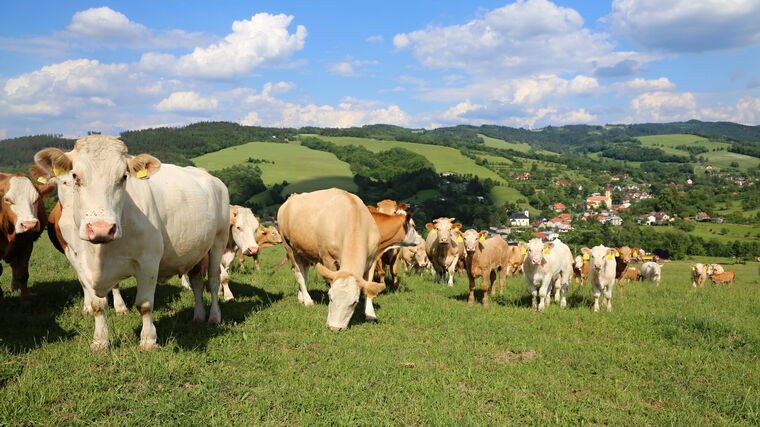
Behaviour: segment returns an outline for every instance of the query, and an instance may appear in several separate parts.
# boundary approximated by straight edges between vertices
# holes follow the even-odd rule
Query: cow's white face
[[[40,231],[40,223],[35,213],[36,211],[35,206],[40,196],[39,192],[30,179],[24,176],[12,176],[8,181],[7,186],[7,190],[0,200],[3,209],[9,209],[15,217],[14,226],[14,230],[17,235],[29,231]]]
[[[415,260],[418,266],[423,267],[427,267],[429,262],[429,260],[426,254],[425,249],[424,247],[420,248],[419,246],[414,254],[414,256]]]
[[[525,248],[526,250],[526,259],[530,260],[531,264],[536,265],[542,265],[544,258],[544,254],[545,248],[549,248],[551,244],[550,243],[544,244],[541,239],[536,238],[529,241]]]
[[[436,232],[436,237],[439,244],[449,244],[451,240],[457,238],[452,231],[460,229],[462,224],[455,223],[453,222],[455,218],[450,218],[442,217],[435,220],[431,223],[426,224],[426,228],[432,232]]]
[[[485,231],[478,233],[476,230],[470,229],[462,233],[462,238],[464,242],[465,248],[467,252],[474,252],[485,239],[487,232]]]
[[[606,247],[602,245],[594,246],[590,251],[590,262],[591,266],[597,270],[600,270],[606,263],[614,260],[615,249]]]
[[[574,261],[575,267],[575,268],[579,270],[582,269],[584,261],[582,256],[580,255],[579,255],[575,257],[575,263]]]
[[[351,317],[359,300],[361,293],[357,279],[351,276],[336,279],[332,282],[328,293],[329,301],[327,321],[327,325],[331,330],[336,331],[345,330],[348,326]]]
[[[251,256],[258,252],[259,246],[256,240],[256,231],[260,224],[251,210],[243,207],[236,206],[231,208],[231,232],[234,242],[244,255]]]
[[[152,156],[142,154],[135,157],[128,156],[126,146],[119,140],[113,137],[97,135],[92,135],[77,141],[73,151],[68,153],[52,148],[40,151],[35,156],[35,162],[50,174],[55,176],[70,175],[71,187],[69,191],[70,203],[74,220],[79,225],[79,238],[94,243],[107,243],[121,237],[122,231],[120,223],[126,195],[127,179],[147,178],[159,169],[161,163]]]

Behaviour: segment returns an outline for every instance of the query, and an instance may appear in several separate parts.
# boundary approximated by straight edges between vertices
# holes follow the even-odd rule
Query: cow
[[[627,280],[630,282],[638,281],[639,279],[639,271],[637,268],[633,267],[629,267],[626,271],[623,276],[623,280]]]
[[[574,260],[573,269],[576,284],[580,284],[581,286],[586,282],[588,278],[589,268],[589,261],[590,255],[587,253],[582,253],[584,254],[577,255]]]
[[[691,283],[694,288],[702,287],[707,277],[708,273],[708,264],[697,263],[690,266],[691,270]]]
[[[631,248],[627,246],[624,246],[619,248],[615,249],[616,266],[616,279],[618,280],[618,284],[621,288],[621,292],[624,288],[625,280],[625,276],[628,270],[628,266],[632,261],[632,252]]]
[[[709,275],[709,276],[714,285],[725,284],[731,284],[735,282],[736,274],[734,270],[726,270],[722,273],[716,273]]]
[[[256,230],[255,237],[260,249],[250,257],[254,260],[254,266],[257,271],[260,271],[260,256],[261,250],[270,247],[281,244],[282,243],[282,239],[276,227],[272,225],[268,226],[259,225],[259,226]],[[237,254],[240,264],[240,269],[244,271],[245,267],[244,265],[245,257],[242,251],[238,247]]]
[[[47,220],[47,232],[53,246],[60,252],[64,254],[72,265],[78,263],[77,256],[81,239],[74,235],[70,236],[71,246],[63,235],[61,227],[62,215],[62,201],[71,201],[71,184],[63,176],[58,179],[61,183],[59,196],[59,200],[52,210]],[[121,295],[118,283],[112,288],[113,303],[114,309],[117,314],[124,314],[129,311]],[[87,282],[78,277],[80,284],[83,288],[83,313],[87,313],[92,314],[91,287]],[[42,176],[44,181],[44,171],[37,173],[33,172],[34,175]],[[85,286],[90,286],[90,291],[85,290]],[[75,267],[75,272],[79,271]],[[37,168],[36,164],[33,168]]]
[[[143,318],[139,349],[149,350],[157,347],[157,333],[152,319],[156,282],[165,280],[172,276],[189,272],[195,296],[194,321],[199,322],[205,320],[206,311],[203,302],[203,261],[208,255],[209,283],[212,298],[208,322],[215,325],[222,319],[217,296],[220,273],[220,262],[229,234],[229,196],[225,184],[202,169],[164,164],[149,154],[130,156],[126,144],[113,136],[91,135],[76,141],[73,150],[65,153],[57,148],[47,148],[35,154],[35,163],[48,174],[47,179],[64,175],[71,180],[71,204],[64,203],[60,226],[65,239],[71,244],[71,236],[82,240],[76,264],[72,264],[82,282],[87,282],[95,321],[95,330],[91,350],[104,352],[109,346],[109,335],[106,317],[106,295],[120,280],[135,276],[137,283],[135,306]]]
[[[515,275],[522,273],[522,266],[524,259],[526,251],[526,246],[525,242],[520,242],[515,246],[509,245],[507,259],[508,257],[508,276]]]
[[[641,271],[642,280],[654,281],[659,287],[661,279],[661,270],[662,266],[655,262],[649,261],[642,264]]]
[[[555,295],[555,300],[559,302],[561,307],[566,307],[566,292],[568,283],[572,274],[572,255],[568,246],[556,238],[553,242],[543,243],[541,239],[535,238],[528,242],[525,248],[526,252],[523,264],[523,270],[532,295],[532,306],[540,312],[551,304],[550,286],[554,281]],[[537,295],[540,299],[537,304]]]
[[[719,264],[708,264],[705,266],[707,270],[707,275],[718,274],[724,273],[724,268]]]
[[[401,258],[405,272],[416,271],[421,272],[427,269],[432,269],[432,266],[427,256],[425,249],[425,240],[417,234],[420,242],[418,245],[409,247],[401,247]]]
[[[223,295],[224,301],[229,301],[234,299],[234,295],[229,288],[229,269],[235,257],[236,253],[239,249],[244,256],[253,256],[257,254],[259,250],[259,246],[256,237],[256,232],[260,225],[258,220],[250,209],[232,204],[229,208],[229,216],[230,220],[229,233],[227,244],[221,259],[221,263],[220,267],[221,273],[220,279],[221,287],[220,291]]]
[[[474,304],[474,291],[476,278],[481,277],[482,281],[483,298],[482,302],[484,306],[490,306],[489,291],[494,296],[496,289],[496,271],[499,271],[500,294],[503,294],[505,281],[511,267],[509,262],[510,246],[499,236],[486,239],[488,232],[470,229],[463,233],[457,232],[458,236],[462,238],[466,253],[465,268],[469,281],[469,289],[468,304]]]
[[[29,267],[29,260],[31,256],[34,243],[41,234],[46,222],[46,215],[43,199],[48,197],[54,190],[54,186],[43,186],[37,185],[27,176],[23,174],[14,174],[0,173],[0,259],[10,265],[12,273],[11,286],[13,290],[20,289],[20,300],[23,305],[32,302],[28,291]],[[0,276],[3,269],[0,262]],[[0,297],[2,297],[2,290],[0,290]]]
[[[278,210],[277,219],[284,246],[292,264],[295,278],[299,286],[298,301],[307,306],[315,305],[307,290],[308,270],[315,263],[318,273],[330,283],[327,327],[334,331],[346,330],[362,291],[369,297],[373,297],[385,289],[385,284],[366,280],[376,259],[381,237],[377,225],[361,199],[354,194],[335,188],[306,193],[292,194]]]
[[[448,286],[453,286],[454,275],[457,264],[460,258],[464,253],[464,247],[455,231],[461,228],[461,224],[452,222],[456,219],[452,218],[441,217],[426,224],[426,228],[430,231],[426,239],[426,252],[432,264],[436,274],[436,282],[442,282],[448,274]]]
[[[391,278],[392,289],[397,290],[399,285],[398,270],[398,262],[400,258],[401,248],[391,248],[382,252],[378,258],[376,264],[376,271],[381,282],[385,283],[386,274],[389,274]],[[405,214],[408,207],[406,203],[398,203],[392,200],[387,199],[377,203],[377,207],[371,206],[366,206],[372,214],[377,212],[388,215]]]
[[[612,294],[616,278],[617,263],[615,254],[617,250],[614,248],[609,248],[602,245],[598,245],[590,249],[586,248],[580,250],[585,254],[589,254],[590,260],[589,280],[592,286],[592,291],[595,299],[593,309],[594,312],[600,312],[599,299],[602,292],[604,293],[607,312],[612,311]]]

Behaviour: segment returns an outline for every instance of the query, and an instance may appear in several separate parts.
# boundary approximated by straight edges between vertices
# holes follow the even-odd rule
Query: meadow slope
[[[43,236],[33,256],[31,286],[34,304],[21,308],[17,293],[10,293],[8,269],[0,280],[6,296],[0,303],[0,425],[134,425],[171,424],[290,425],[367,424],[378,425],[604,424],[757,425],[760,421],[760,328],[760,301],[753,296],[758,288],[757,263],[736,267],[740,281],[729,287],[690,288],[688,264],[667,264],[662,286],[639,282],[615,292],[613,313],[592,313],[589,286],[571,286],[567,310],[554,304],[544,313],[533,312],[524,282],[510,278],[505,295],[497,297],[490,308],[466,305],[466,279],[459,277],[453,288],[432,283],[429,277],[404,276],[400,292],[382,294],[375,300],[380,324],[364,323],[361,303],[348,331],[333,334],[324,326],[327,309],[324,281],[310,274],[315,307],[305,308],[296,302],[294,281],[288,265],[273,273],[270,268],[283,256],[282,248],[267,249],[262,256],[264,272],[232,273],[232,288],[238,300],[222,304],[221,325],[192,324],[192,294],[181,291],[175,279],[158,287],[155,318],[161,348],[148,354],[137,351],[140,321],[135,309],[122,317],[108,311],[113,347],[108,354],[92,354],[88,347],[93,331],[93,318],[81,313],[81,289],[66,261]],[[130,308],[135,296],[135,285],[129,280],[122,289]]]

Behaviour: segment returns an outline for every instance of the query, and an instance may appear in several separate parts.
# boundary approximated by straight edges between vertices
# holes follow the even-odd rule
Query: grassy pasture
[[[291,184],[285,188],[284,193],[312,191],[325,188],[336,187],[351,191],[357,191],[349,165],[337,159],[333,154],[314,150],[295,144],[254,142],[232,147],[191,159],[199,166],[209,170],[216,170],[238,164],[244,164],[249,157],[269,160],[275,162],[256,164],[262,169],[262,179],[266,185],[272,185],[286,180]]]
[[[237,301],[222,304],[222,325],[192,324],[192,295],[181,290],[175,279],[157,289],[155,320],[161,348],[145,354],[138,351],[140,319],[135,310],[121,317],[108,312],[113,347],[108,354],[91,354],[88,347],[93,331],[92,317],[81,314],[81,289],[64,258],[43,237],[32,258],[31,289],[35,303],[24,308],[9,290],[9,271],[0,280],[7,297],[0,301],[0,425],[150,425],[159,423],[180,425],[339,424],[405,425],[604,424],[757,425],[760,421],[760,338],[757,263],[734,267],[740,279],[733,286],[696,289],[690,287],[688,264],[666,264],[662,286],[639,282],[614,291],[613,313],[592,313],[589,287],[571,286],[567,310],[554,304],[544,313],[533,312],[525,284],[518,278],[508,280],[506,294],[497,297],[490,308],[466,305],[466,279],[460,276],[453,288],[433,283],[429,277],[404,276],[399,292],[381,294],[376,301],[379,324],[364,323],[361,303],[348,331],[333,334],[324,325],[327,311],[325,285],[312,272],[310,289],[317,305],[306,309],[296,302],[294,281],[287,265],[271,275],[269,269],[283,254],[281,247],[263,251],[264,272],[233,273],[231,279]],[[123,284],[123,293],[130,308],[136,294],[133,282]]]
[[[705,138],[699,136],[687,134],[666,134],[662,135],[657,135],[637,137],[642,143],[642,145],[646,146],[659,148],[669,154],[685,155],[688,156],[688,152],[674,148],[679,145],[697,145],[712,150],[716,148],[727,148],[730,144],[718,142],[712,142]],[[735,161],[739,164],[739,168],[744,169],[756,166],[760,163],[760,159],[744,155],[723,150],[721,151],[710,151],[702,154],[712,165],[720,167],[729,167],[731,162]]]

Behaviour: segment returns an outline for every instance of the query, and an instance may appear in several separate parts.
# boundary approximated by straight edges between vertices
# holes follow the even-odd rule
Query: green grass
[[[495,148],[502,149],[510,149],[526,153],[530,150],[531,146],[526,143],[514,143],[505,141],[505,140],[493,138],[485,135],[479,134],[479,135],[484,141],[484,145]]]
[[[108,312],[113,348],[108,354],[92,354],[88,347],[93,332],[93,317],[81,313],[81,289],[67,263],[44,239],[39,242],[32,259],[32,306],[20,307],[17,294],[9,294],[9,271],[0,280],[7,297],[0,302],[0,423],[10,425],[199,425],[348,425],[503,425],[514,424],[709,425],[760,424],[760,327],[760,303],[752,296],[758,287],[757,263],[734,267],[740,280],[732,286],[691,289],[688,265],[672,263],[663,268],[663,284],[639,283],[615,290],[612,313],[592,313],[589,287],[571,287],[567,310],[554,304],[544,313],[533,312],[523,280],[510,278],[505,295],[496,297],[491,307],[466,306],[466,279],[460,276],[452,288],[433,283],[429,277],[402,277],[401,291],[381,294],[376,301],[380,324],[364,323],[359,306],[349,331],[333,333],[324,326],[327,310],[324,282],[311,275],[311,290],[317,306],[306,308],[296,302],[294,281],[287,265],[272,275],[268,270],[283,254],[281,247],[263,251],[264,272],[232,273],[232,287],[238,300],[223,304],[221,325],[192,324],[192,297],[173,281],[157,288],[155,320],[161,348],[148,354],[137,351],[140,322],[135,310],[121,317]],[[128,281],[123,290],[128,306],[134,301],[135,287]]]
[[[373,152],[388,150],[392,148],[399,147],[404,148],[419,154],[427,158],[434,166],[437,172],[451,172],[461,174],[472,174],[482,178],[489,178],[499,182],[503,182],[502,178],[492,171],[484,167],[477,165],[473,160],[462,155],[458,150],[448,147],[426,144],[422,144],[392,141],[377,140],[364,138],[344,137],[329,137],[319,136],[320,139],[327,140],[339,145],[357,145],[362,146]]]
[[[725,168],[730,166],[731,162],[737,162],[740,169],[745,169],[756,166],[760,163],[760,159],[736,153],[729,152],[725,150],[730,144],[719,142],[712,142],[705,138],[699,136],[687,134],[666,134],[662,135],[658,135],[638,137],[644,146],[654,147],[659,148],[669,154],[685,155],[688,156],[688,152],[674,148],[679,145],[697,145],[712,150],[716,148],[720,148],[725,149],[720,151],[710,151],[699,155],[705,157],[712,165]]]
[[[237,164],[244,164],[249,157],[274,161],[274,164],[268,163],[258,164],[262,171],[262,179],[266,185],[276,184],[286,180],[291,184],[284,189],[283,194],[295,192],[307,192],[325,188],[336,187],[351,191],[357,191],[349,165],[337,159],[333,154],[306,148],[297,144],[270,143],[264,142],[254,142],[229,148],[191,159],[199,166],[209,170],[217,170]]]
[[[758,239],[757,234],[760,233],[760,229],[755,225],[733,224],[725,223],[721,224],[711,223],[695,223],[696,229],[690,233],[708,240],[715,238],[721,241],[732,241],[736,240],[749,241],[755,241]],[[724,229],[728,231],[725,235],[719,233]]]

